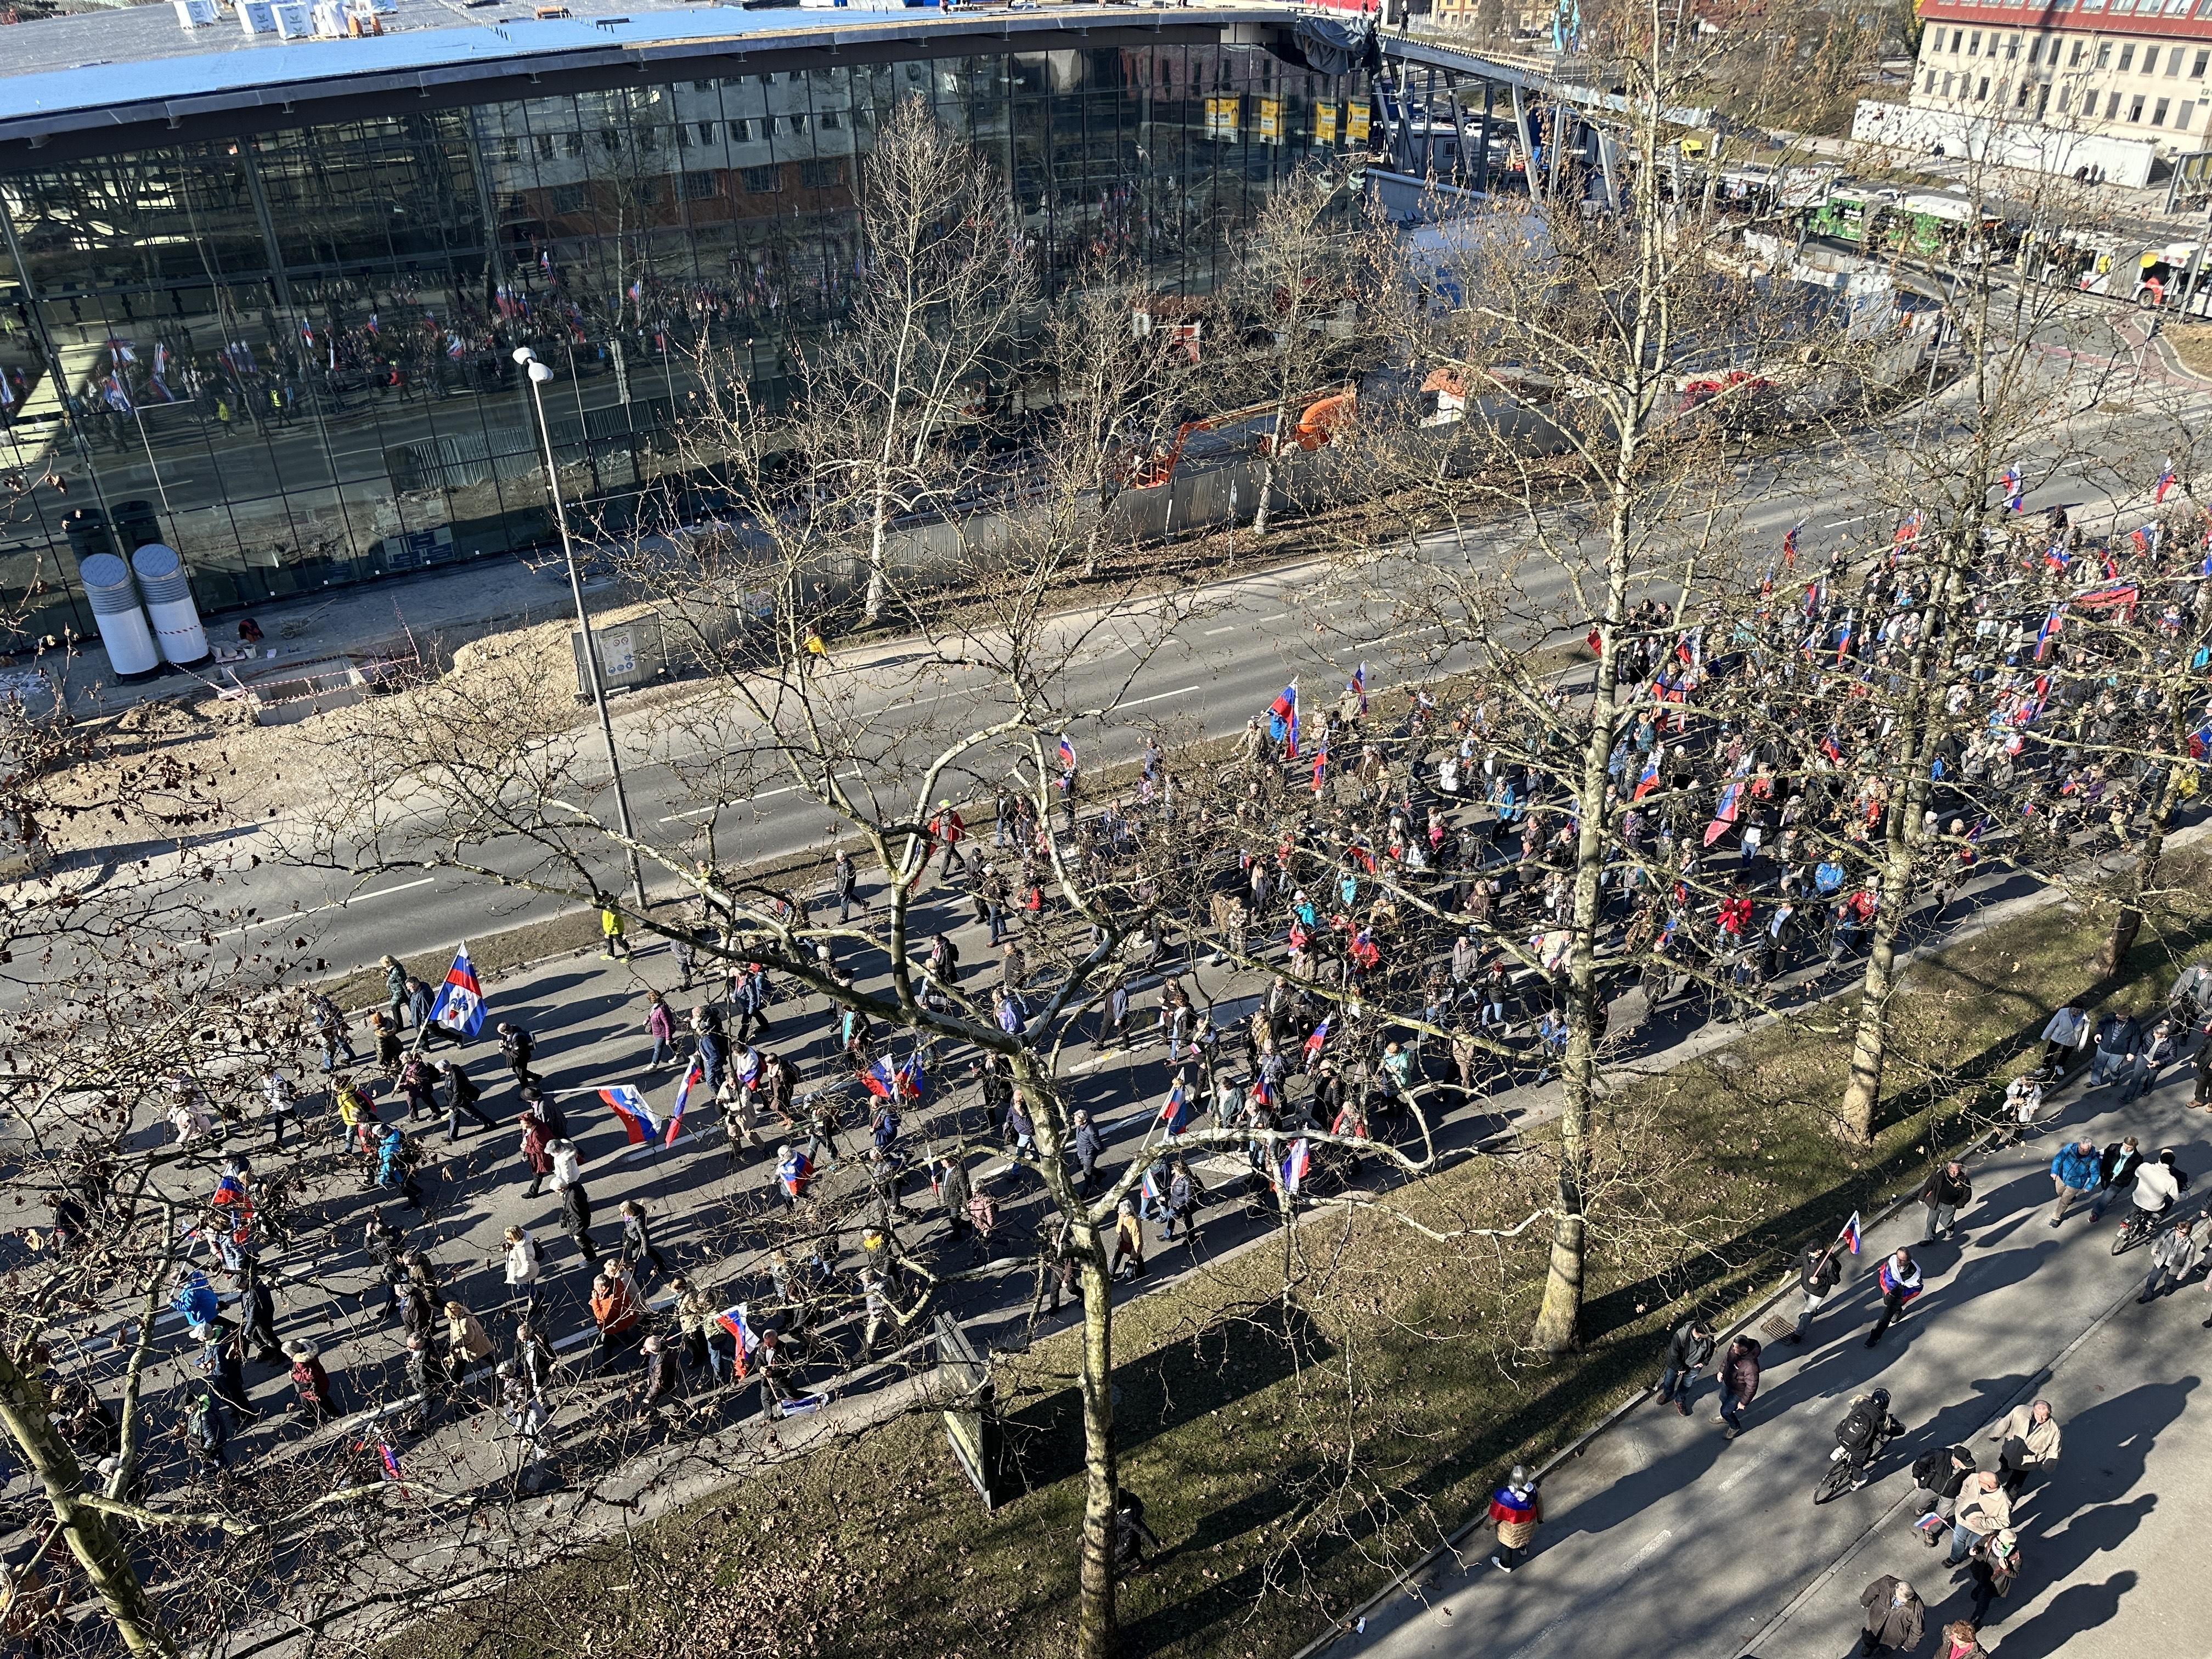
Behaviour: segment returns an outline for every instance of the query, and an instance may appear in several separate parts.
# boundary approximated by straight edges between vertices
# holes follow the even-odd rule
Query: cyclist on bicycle
[[[2130,1191],[2134,1205],[2148,1219],[2159,1218],[2171,1210],[2186,1183],[2187,1178],[2176,1166],[2172,1148],[2163,1149],[2156,1159],[2146,1161],[2138,1167]]]
[[[1852,1472],[1851,1489],[1856,1491],[1869,1482],[1869,1467],[1884,1443],[1903,1433],[1905,1426],[1890,1413],[1890,1396],[1887,1389],[1879,1389],[1855,1397],[1846,1415],[1836,1426],[1838,1449],[1831,1457],[1849,1461]]]

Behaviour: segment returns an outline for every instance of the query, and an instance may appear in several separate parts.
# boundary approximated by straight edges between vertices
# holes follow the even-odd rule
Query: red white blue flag
[[[1295,679],[1269,705],[1270,736],[1285,744],[1285,758],[1297,758],[1297,690]]]
[[[690,1064],[679,1085],[665,1130],[665,1144],[672,1146],[677,1138],[691,1090],[702,1080],[703,1072],[700,1060],[695,1056]]]
[[[1078,770],[1076,753],[1066,736],[1063,734],[1058,739],[1058,756],[1063,774],[1072,775]]]
[[[735,1376],[741,1379],[749,1375],[751,1354],[759,1347],[759,1339],[750,1326],[747,1305],[740,1303],[717,1316],[716,1323],[732,1338],[735,1358]]]
[[[2162,504],[2176,480],[2175,471],[2169,457],[2163,464],[2162,471],[2156,483],[2154,493],[2154,502]]]
[[[2004,504],[2008,511],[2018,512],[2024,509],[2024,479],[2021,470],[2016,464],[2008,466],[2001,477],[2005,490]]]
[[[1184,1082],[1179,1074],[1169,1092],[1160,1115],[1160,1121],[1165,1125],[1166,1133],[1171,1136],[1180,1134],[1188,1123],[1191,1115],[1188,1094]]]
[[[2052,605],[2045,622],[2039,629],[2036,644],[2035,660],[2041,661],[2045,658],[2051,639],[2063,629],[2063,604]]]
[[[481,988],[464,945],[459,948],[432,1009],[432,1023],[466,1037],[473,1038],[480,1030],[486,1011]]]
[[[1859,1212],[1855,1210],[1850,1215],[1839,1236],[1853,1255],[1861,1254],[1863,1241],[1862,1225]]]
[[[1368,713],[1369,706],[1366,685],[1367,666],[1363,660],[1356,669],[1346,688],[1357,696],[1358,712],[1362,716]]]
[[[780,1161],[777,1169],[777,1181],[787,1197],[795,1199],[801,1195],[814,1174],[813,1161],[805,1152],[794,1149]]]
[[[1660,768],[1664,751],[1663,745],[1656,745],[1653,750],[1645,763],[1632,792],[1632,801],[1639,801],[1660,787]]]
[[[1285,1193],[1294,1194],[1299,1191],[1310,1165],[1310,1143],[1306,1138],[1301,1137],[1292,1142],[1280,1165],[1280,1183]]]
[[[661,1126],[640,1091],[631,1085],[618,1085],[599,1089],[597,1092],[623,1125],[629,1145],[637,1145],[659,1134]]]

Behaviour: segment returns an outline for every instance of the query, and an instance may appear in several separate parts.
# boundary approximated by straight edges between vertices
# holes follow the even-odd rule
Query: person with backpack
[[[376,1169],[376,1183],[380,1188],[398,1189],[410,1206],[420,1212],[423,1207],[422,1197],[414,1172],[420,1161],[420,1149],[410,1140],[399,1125],[395,1123],[386,1127],[379,1149]]]
[[[1891,1413],[1889,1392],[1879,1388],[1854,1398],[1844,1417],[1838,1421],[1833,1433],[1852,1470],[1851,1490],[1857,1491],[1868,1482],[1871,1463],[1882,1443],[1905,1432],[1903,1424]]]

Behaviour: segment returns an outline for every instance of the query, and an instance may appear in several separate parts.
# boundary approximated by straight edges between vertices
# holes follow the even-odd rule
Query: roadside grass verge
[[[1854,1152],[1830,1132],[1852,1003],[1841,999],[1668,1070],[1616,1081],[1613,1118],[1628,1126],[1600,1156],[1678,1221],[1656,1254],[1631,1204],[1599,1229],[1584,1349],[1571,1361],[1544,1368],[1516,1351],[1541,1284],[1547,1241],[1541,1223],[1515,1237],[1432,1240],[1375,1211],[1322,1211],[1194,1276],[1116,1308],[1123,1482],[1143,1496],[1164,1550],[1121,1591],[1125,1651],[1137,1656],[1288,1654],[1476,1512],[1503,1468],[1565,1445],[1651,1377],[1661,1334],[1694,1307],[1725,1312],[1771,1289],[1796,1246],[1831,1237],[1853,1207],[1869,1213],[1990,1123],[2050,1008],[2073,994],[2155,1001],[2179,963],[2212,937],[2204,860],[2167,881],[2179,900],[2149,925],[2120,974],[2100,981],[2088,963],[2105,918],[2055,901],[2006,921],[1911,969],[1898,997],[1891,1083],[1875,1146]],[[491,1601],[404,1637],[412,1659],[551,1659],[551,1655],[837,1654],[846,1659],[1064,1653],[1070,1646],[1081,1492],[1075,1342],[1063,1332],[998,1364],[1009,1455],[1030,1489],[988,1515],[951,1459],[934,1416],[908,1416],[781,1465],[571,1559],[534,1569]],[[1436,1232],[1511,1225],[1546,1201],[1549,1141],[1540,1127],[1509,1153],[1462,1163],[1393,1200]]]

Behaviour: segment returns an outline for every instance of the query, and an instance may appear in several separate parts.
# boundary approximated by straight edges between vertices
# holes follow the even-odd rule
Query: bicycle
[[[2154,1238],[2166,1218],[2166,1212],[2147,1211],[2130,1205],[2130,1213],[2115,1237],[2112,1247],[2112,1255],[2118,1256]]]
[[[1829,1464],[1814,1490],[1813,1500],[1816,1506],[1828,1504],[1863,1482],[1859,1477],[1870,1471],[1888,1443],[1895,1437],[1886,1424],[1874,1437],[1863,1464],[1854,1464],[1846,1448],[1838,1444],[1831,1453]]]

